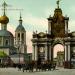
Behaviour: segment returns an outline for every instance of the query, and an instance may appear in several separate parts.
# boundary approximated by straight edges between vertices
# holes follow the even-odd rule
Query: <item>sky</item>
[[[36,31],[37,29],[38,33],[44,31],[42,32],[46,32],[47,29],[48,31],[48,23],[47,19],[50,15],[53,16],[55,8],[57,7],[56,2],[58,0],[0,0],[0,9],[2,9],[2,8],[1,6],[4,1],[10,6],[6,7],[11,10],[7,10],[6,13],[6,15],[9,17],[8,30],[12,32],[13,34],[14,35],[16,27],[19,25],[19,20],[18,22],[20,14],[21,11],[23,21],[23,25],[26,31],[27,37],[26,35],[27,45],[28,52],[32,52],[32,41],[31,43],[32,35],[33,31]],[[60,5],[61,10],[62,9],[64,17],[65,16],[67,15],[69,18],[69,28],[70,32],[75,31],[75,0],[61,0]],[[0,10],[0,14],[1,16],[3,11],[1,10]]]

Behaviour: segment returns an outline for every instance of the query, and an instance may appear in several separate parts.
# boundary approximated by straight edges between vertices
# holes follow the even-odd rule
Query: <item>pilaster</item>
[[[48,20],[48,33],[51,34],[51,20]]]
[[[65,51],[64,49],[65,55],[65,61],[68,61],[68,49],[66,44],[65,46]]]
[[[32,57],[32,60],[35,60],[35,45],[33,45]]]
[[[49,59],[51,62],[51,44],[49,47]]]
[[[69,33],[68,32],[68,20],[65,20],[65,34]]]
[[[48,60],[48,48],[46,43],[45,48],[45,61]]]
[[[35,61],[39,60],[38,59],[38,48],[36,43],[35,45]]]

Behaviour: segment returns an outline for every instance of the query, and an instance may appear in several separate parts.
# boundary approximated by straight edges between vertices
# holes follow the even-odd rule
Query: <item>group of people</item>
[[[21,69],[24,73],[24,71],[28,72],[26,71],[33,72],[34,70],[37,71],[42,71],[51,70],[51,69],[55,70],[56,66],[56,63],[49,63],[51,62],[44,63],[34,62],[31,62],[23,64],[18,64],[18,66],[17,66],[20,71]]]

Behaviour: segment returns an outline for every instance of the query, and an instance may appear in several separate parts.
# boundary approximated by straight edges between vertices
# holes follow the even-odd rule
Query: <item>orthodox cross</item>
[[[4,0],[4,3],[2,5],[4,14],[5,16],[6,7],[8,6]]]
[[[2,9],[4,14],[2,15],[5,15],[6,11],[7,10],[24,10],[22,9],[6,9],[6,7],[10,6],[12,5],[8,5],[4,0],[4,2],[1,6],[4,8]]]

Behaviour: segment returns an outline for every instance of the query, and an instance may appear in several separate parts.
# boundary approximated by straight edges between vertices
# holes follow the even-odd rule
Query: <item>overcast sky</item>
[[[5,0],[7,4],[9,5],[8,9],[22,9],[24,10],[7,10],[6,13],[9,18],[10,22],[8,24],[8,30],[12,32],[14,34],[16,28],[19,24],[18,20],[19,20],[20,11],[21,11],[22,15],[23,22],[23,26],[24,26],[27,32],[27,42],[28,50],[31,51],[32,49],[31,40],[32,36],[32,32],[37,30],[38,32],[43,31],[45,32],[48,28],[48,24],[47,19],[49,16],[50,15],[54,16],[53,15],[54,11],[57,6],[56,3],[57,0]],[[70,32],[75,31],[75,0],[61,0],[60,4],[60,8],[62,9],[64,17],[66,14],[69,18],[69,30],[72,31]],[[0,9],[2,8],[1,5],[4,1],[4,0],[0,0]],[[2,10],[0,10],[0,15],[2,15]]]

